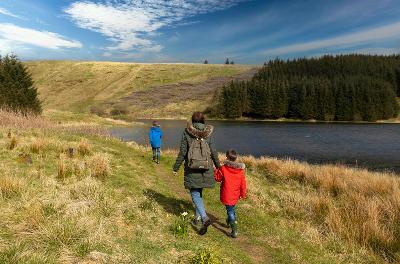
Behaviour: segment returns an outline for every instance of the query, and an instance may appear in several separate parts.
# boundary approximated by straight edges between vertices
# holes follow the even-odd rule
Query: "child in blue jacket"
[[[149,134],[149,140],[152,148],[153,156],[153,161],[155,161],[158,165],[160,162],[160,154],[161,142],[163,134],[161,129],[160,126],[157,121],[153,121],[153,125],[150,129]]]

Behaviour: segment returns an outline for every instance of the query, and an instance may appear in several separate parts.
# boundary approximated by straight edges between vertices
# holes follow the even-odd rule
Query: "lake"
[[[332,123],[293,123],[241,121],[211,121],[207,123],[215,126],[214,134],[217,150],[223,152],[230,148],[235,148],[240,154],[250,154],[256,156],[268,156],[282,158],[290,158],[313,163],[339,163],[364,167],[376,170],[393,170],[400,173],[400,124],[364,124]],[[146,124],[142,127],[115,127],[111,129],[112,135],[126,141],[134,141],[140,144],[148,144],[147,136],[151,121],[147,120],[137,120]],[[178,148],[183,130],[186,125],[186,121],[170,120],[161,120],[159,122],[164,132],[163,148]]]

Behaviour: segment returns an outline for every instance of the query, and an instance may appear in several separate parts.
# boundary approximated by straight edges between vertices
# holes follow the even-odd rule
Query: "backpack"
[[[205,139],[201,138],[195,138],[192,142],[189,147],[188,156],[188,161],[189,161],[188,165],[190,169],[199,170],[209,170],[211,166],[211,151],[208,143]]]

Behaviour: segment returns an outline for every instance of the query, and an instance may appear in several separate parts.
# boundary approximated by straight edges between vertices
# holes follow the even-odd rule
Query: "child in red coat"
[[[235,210],[237,202],[240,198],[245,199],[246,195],[245,164],[236,162],[237,158],[237,152],[233,149],[229,149],[226,153],[227,160],[225,160],[224,164],[220,170],[215,169],[214,173],[215,175],[215,179],[217,182],[221,182],[220,193],[220,199],[222,203],[226,206],[227,214],[227,223],[232,229],[231,236],[236,239],[237,235],[237,223]]]

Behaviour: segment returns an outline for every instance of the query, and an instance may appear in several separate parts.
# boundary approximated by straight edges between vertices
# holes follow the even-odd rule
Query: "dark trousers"
[[[153,160],[155,160],[159,161],[160,159],[160,148],[152,148],[153,156]]]
[[[235,211],[236,207],[234,204],[234,206],[226,205],[226,208],[228,220],[229,222],[233,222],[236,221],[236,215]]]

